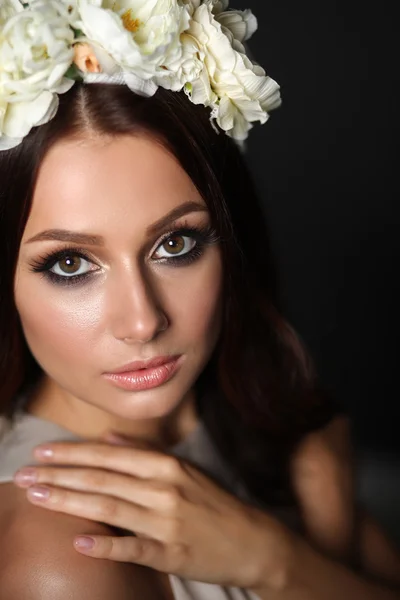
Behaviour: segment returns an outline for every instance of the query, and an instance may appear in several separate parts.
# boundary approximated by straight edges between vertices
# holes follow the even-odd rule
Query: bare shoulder
[[[0,586],[3,598],[9,600],[64,600],[68,596],[68,600],[76,600],[89,597],[93,600],[133,600],[137,598],[144,600],[152,600],[162,598],[155,572],[142,566],[96,559],[81,555],[73,549],[73,537],[79,534],[109,534],[111,530],[107,526],[86,520],[57,513],[51,513],[31,504],[26,500],[24,491],[16,488],[13,484],[0,484],[0,493]]]
[[[364,572],[380,579],[384,582],[395,585],[400,585],[400,551],[375,518],[358,501],[356,481],[356,464],[349,418],[340,415],[322,429],[308,434],[300,444],[293,456],[291,467],[292,482],[302,511],[307,537],[320,549],[338,558],[356,560]]]
[[[365,571],[382,580],[400,586],[400,550],[393,541],[389,537],[384,529],[374,516],[367,511],[364,507],[360,507],[359,512],[359,546],[362,565]]]
[[[293,458],[298,468],[311,469],[318,467],[322,467],[338,465],[344,465],[348,466],[354,462],[354,452],[351,437],[351,426],[350,419],[345,415],[339,415],[333,419],[324,427],[306,435],[300,443]]]
[[[291,462],[291,477],[293,488],[297,498],[303,519],[306,537],[320,550],[336,558],[347,559],[353,551],[355,492],[354,465],[349,422],[347,417],[339,416],[329,422],[325,427],[307,434],[301,441],[293,454]]]

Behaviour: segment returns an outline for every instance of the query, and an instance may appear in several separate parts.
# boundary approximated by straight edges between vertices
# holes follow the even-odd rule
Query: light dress
[[[78,441],[82,439],[69,431],[51,422],[25,412],[20,411],[14,425],[10,430],[4,417],[0,417],[0,483],[12,482],[14,473],[21,467],[35,464],[32,454],[32,450],[36,445],[52,441]],[[231,470],[217,451],[202,421],[200,425],[183,440],[168,450],[172,454],[188,460],[202,468],[241,499],[246,500],[250,498],[243,484],[233,475]],[[175,600],[259,600],[258,596],[253,592],[236,587],[224,587],[219,585],[184,579],[172,574],[168,574]],[[292,512],[280,511],[273,508],[272,513],[283,521],[290,527],[296,530],[300,528],[299,516]]]

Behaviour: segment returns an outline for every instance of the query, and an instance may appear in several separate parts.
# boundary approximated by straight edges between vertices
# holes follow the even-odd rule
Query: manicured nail
[[[54,453],[53,449],[47,446],[39,446],[34,449],[34,456],[40,459],[41,458],[49,458],[53,457]]]
[[[29,498],[33,501],[41,502],[45,502],[50,496],[50,491],[48,488],[40,486],[34,486],[30,488],[29,488],[27,492]]]
[[[14,476],[14,482],[19,485],[24,486],[31,485],[37,481],[37,473],[35,469],[27,467],[29,468],[23,468],[16,472]]]
[[[74,544],[75,546],[80,549],[85,550],[91,550],[94,546],[96,541],[92,538],[87,536],[80,536],[76,538],[75,537]]]

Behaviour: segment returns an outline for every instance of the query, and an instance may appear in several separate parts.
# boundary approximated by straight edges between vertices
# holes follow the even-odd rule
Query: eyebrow
[[[70,242],[78,244],[104,246],[104,238],[101,236],[60,229],[49,229],[37,234],[25,242],[26,244],[41,241],[55,241]],[[151,225],[146,229],[146,233],[149,237],[156,235],[161,232],[174,221],[187,214],[194,212],[209,212],[206,206],[194,201],[190,201],[180,205],[172,210],[163,217]]]

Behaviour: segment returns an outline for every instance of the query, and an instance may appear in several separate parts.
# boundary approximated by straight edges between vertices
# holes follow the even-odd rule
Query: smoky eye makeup
[[[157,243],[156,248],[152,255],[157,262],[171,266],[182,266],[189,265],[194,262],[202,256],[206,247],[218,243],[220,239],[216,231],[211,224],[195,227],[189,226],[186,222],[185,224],[163,235],[161,239]]]
[[[157,243],[151,257],[154,262],[171,267],[183,267],[192,264],[201,258],[206,247],[218,243],[220,239],[214,227],[210,224],[194,227],[184,223],[181,227],[176,227],[163,235]],[[76,285],[81,284],[93,278],[101,269],[85,250],[77,247],[67,247],[60,250],[42,255],[29,263],[29,267],[32,272],[40,274],[51,283],[62,286]]]
[[[66,248],[45,254],[40,256],[29,263],[29,267],[32,272],[40,274],[52,283],[63,285],[70,285],[82,282],[95,274],[100,269],[89,255],[86,250],[75,247],[66,247]],[[86,270],[82,271],[86,266]]]

